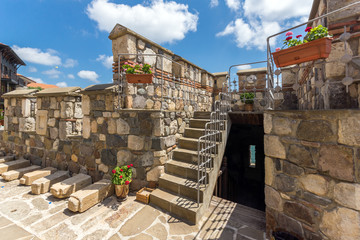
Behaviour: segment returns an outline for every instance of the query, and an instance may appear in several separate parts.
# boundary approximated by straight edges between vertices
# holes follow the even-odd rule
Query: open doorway
[[[265,211],[264,180],[265,171],[264,168],[264,131],[262,123],[262,113],[258,121],[233,121],[227,143],[222,166],[222,174],[219,178],[217,188],[217,195],[221,197],[246,206],[260,210]],[[247,114],[241,114],[242,115],[235,118],[247,118]],[[255,118],[252,113],[250,118]]]

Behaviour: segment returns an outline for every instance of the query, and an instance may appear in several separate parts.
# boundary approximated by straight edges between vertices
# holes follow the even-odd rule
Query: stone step
[[[31,185],[31,190],[33,194],[42,194],[48,192],[53,184],[55,184],[68,178],[69,178],[69,172],[67,171],[58,171],[52,174],[38,179],[34,181],[33,182]]]
[[[2,174],[2,176],[6,181],[10,181],[21,178],[24,174],[41,169],[41,167],[37,165],[33,165],[31,166],[14,170],[9,171]]]
[[[177,176],[166,173],[159,178],[159,187],[160,189],[164,189],[175,194],[183,196],[191,199],[196,201],[197,199],[197,182],[196,182],[192,180]],[[200,187],[200,202],[202,202],[203,197],[203,193],[205,189],[205,185],[201,184]]]
[[[184,137],[190,138],[194,138],[197,139],[204,135],[205,131],[204,129],[200,128],[185,128]]]
[[[5,172],[21,168],[24,168],[30,166],[30,162],[29,160],[21,159],[17,159],[19,160],[14,160],[9,162],[1,163],[0,164],[0,174],[3,174]]]
[[[10,161],[15,160],[15,155],[10,155],[6,156],[0,157],[0,163],[2,163]]]
[[[210,119],[211,112],[196,111],[195,113],[194,111],[194,118],[197,119]]]
[[[52,174],[57,171],[57,169],[52,167],[48,167],[40,170],[38,170],[24,174],[22,178],[20,180],[20,184],[29,185],[30,185],[36,180],[49,175]]]
[[[61,182],[54,184],[50,189],[52,195],[58,198],[65,198],[70,197],[71,194],[91,184],[92,180],[90,176],[82,173],[76,175]]]
[[[207,119],[190,119],[189,122],[189,127],[192,128],[200,128],[205,129],[205,124],[209,122],[211,120]]]
[[[110,196],[114,193],[114,186],[110,180],[104,179],[103,179],[76,192],[70,195],[70,196],[68,203],[68,209],[74,212],[83,212]]]
[[[159,207],[175,216],[185,220],[193,224],[197,223],[202,215],[200,212],[203,210],[202,203],[198,206],[197,202],[187,198],[178,196],[169,192],[159,189],[155,189],[150,195],[150,203],[151,205]]]
[[[181,148],[197,151],[198,149],[198,139],[191,138],[187,138],[183,137],[178,140],[179,144],[180,149]],[[217,142],[216,145],[216,149],[217,149],[219,144]]]
[[[174,149],[172,153],[173,153],[172,159],[179,161],[190,163],[197,163],[198,161],[198,152],[194,150],[185,149],[181,148],[176,148],[178,149]]]
[[[166,164],[166,172],[171,174],[189,179],[194,180],[196,181],[198,178],[198,171],[197,169],[198,165],[196,164],[173,160],[169,160]],[[209,174],[210,170],[207,170],[207,177],[209,177]]]

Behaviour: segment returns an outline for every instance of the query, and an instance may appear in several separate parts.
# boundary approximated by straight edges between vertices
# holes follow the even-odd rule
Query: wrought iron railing
[[[231,109],[230,108],[230,103],[231,97],[229,93],[223,92],[219,92],[219,100],[215,101],[214,105],[214,109],[210,115],[210,121],[205,124],[205,131],[204,135],[199,138],[198,143],[198,164],[197,169],[198,173],[197,184],[197,203],[199,207],[200,201],[200,189],[208,184],[208,170],[214,168],[214,160],[216,159],[216,155],[219,154],[219,145],[218,143],[227,138],[228,130],[228,113]],[[227,136],[223,136],[224,133]]]

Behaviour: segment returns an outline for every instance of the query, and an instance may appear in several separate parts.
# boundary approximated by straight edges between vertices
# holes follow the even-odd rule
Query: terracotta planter
[[[127,185],[115,185],[115,191],[116,195],[119,199],[126,200],[129,192],[129,184]]]
[[[326,58],[328,57],[331,51],[331,46],[332,38],[322,38],[317,40],[316,40],[282,50],[272,53],[275,63],[278,68],[301,63],[314,60]]]
[[[0,120],[0,126],[4,126],[4,120]]]
[[[128,83],[152,83],[153,75],[151,74],[126,74],[126,78]]]
[[[250,112],[254,111],[253,110],[253,104],[245,104],[244,107],[245,111]]]

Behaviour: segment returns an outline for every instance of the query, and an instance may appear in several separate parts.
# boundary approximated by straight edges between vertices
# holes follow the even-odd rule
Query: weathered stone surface
[[[74,115],[74,110],[73,112],[74,107],[74,103],[72,102],[66,102],[62,101],[60,105],[61,105],[61,110],[60,114],[61,118],[72,118]]]
[[[164,173],[164,166],[159,166],[155,167],[149,171],[146,175],[146,180],[149,181],[153,181],[157,182],[158,181],[160,176]]]
[[[339,137],[338,142],[342,144],[353,146],[360,146],[360,115],[357,116],[349,117],[348,117],[344,119],[340,119],[339,121],[339,125],[338,136]]]
[[[57,128],[50,128],[50,138],[52,139],[56,139],[58,137],[59,133]]]
[[[43,169],[31,172],[24,174],[22,178],[20,180],[20,184],[31,185],[34,181],[38,179],[49,175],[57,171],[57,169],[52,167],[48,167]]]
[[[149,152],[151,151],[144,153],[143,155],[139,156],[137,162],[141,163],[140,164],[139,166],[145,167],[152,166],[154,162],[154,157],[153,152]]]
[[[349,181],[353,181],[355,176],[354,175],[354,169],[353,150],[344,146],[334,145],[322,145],[320,149],[319,168],[320,171],[328,172],[330,176],[343,180]]]
[[[276,175],[274,183],[275,188],[280,191],[285,192],[291,192],[295,190],[296,186],[296,179],[285,174],[281,174],[283,173]]]
[[[40,135],[46,135],[47,131],[48,111],[46,110],[38,110],[36,114],[36,133]]]
[[[309,167],[315,167],[315,164],[312,156],[309,150],[306,148],[302,146],[294,145],[290,145],[288,153],[288,160],[300,166]]]
[[[297,138],[308,141],[318,141],[323,142],[332,141],[336,140],[336,138],[331,128],[331,127],[330,123],[326,121],[316,120],[303,120],[298,127],[296,134]]]
[[[126,147],[127,143],[126,144],[125,138],[124,136],[114,135],[108,135],[106,138],[106,143],[108,147]]]
[[[106,173],[110,170],[109,169],[107,165],[101,164],[98,166],[99,171]]]
[[[318,196],[318,195],[313,194],[309,192],[304,192],[303,195],[305,200],[311,203],[316,204],[322,205],[325,206],[330,204],[333,202],[330,199]]]
[[[91,128],[90,123],[90,118],[88,117],[84,117],[83,120],[83,129],[82,134],[83,132],[83,137],[86,139],[90,138],[90,132]]]
[[[129,135],[128,138],[128,148],[132,150],[143,150],[144,148],[145,140],[146,139],[142,136]]]
[[[146,98],[142,96],[137,95],[133,100],[133,108],[140,109],[144,109],[146,105]]]
[[[19,160],[14,160],[9,162],[1,163],[0,164],[0,174],[1,174],[8,171],[23,168],[28,167],[30,165],[30,161],[29,160],[21,159],[17,159]]]
[[[9,171],[2,174],[2,176],[6,181],[10,181],[21,178],[24,174],[37,170],[38,170],[42,167],[35,165],[34,165],[27,167]]]
[[[15,155],[10,155],[6,156],[0,157],[0,163],[8,162],[14,160],[15,159]]]
[[[150,236],[155,237],[160,240],[166,240],[169,238],[167,238],[168,236],[166,228],[161,223],[157,223],[146,231]]]
[[[305,206],[305,205],[295,202],[285,202],[284,205],[284,213],[299,220],[308,224],[311,225],[315,224],[319,218],[320,214],[315,210]]]
[[[345,74],[345,63],[344,63],[338,60],[345,54],[344,47],[344,43],[342,42],[339,42],[331,44],[331,52],[329,56],[325,61],[330,62],[326,64],[325,70],[326,78],[329,79],[338,77],[346,75]],[[346,52],[352,56],[353,55],[350,47],[348,43],[346,43],[347,47],[347,51]]]
[[[304,169],[298,166],[287,161],[284,161],[283,164],[283,172],[290,175],[300,176],[301,175],[304,173]]]
[[[274,117],[273,120],[273,132],[277,135],[288,135],[292,133],[292,123],[290,119],[279,117]]]
[[[272,188],[268,186],[265,186],[265,202],[266,206],[274,209],[278,211],[282,212],[283,208],[283,201],[280,195],[277,191]]]
[[[36,129],[36,125],[35,118],[20,118],[19,121],[19,130],[20,132],[24,132],[35,131]]]
[[[132,155],[130,151],[126,150],[121,150],[117,152],[117,162],[120,166],[130,163],[132,159]]]
[[[277,228],[283,229],[287,231],[292,234],[294,234],[300,237],[302,237],[304,233],[302,226],[300,222],[292,218],[280,213],[279,215],[278,213],[277,221],[278,223]]]
[[[152,109],[154,105],[154,101],[150,99],[147,99],[145,103],[146,103],[146,104],[145,108],[148,109]]]
[[[265,155],[271,157],[286,159],[286,151],[284,146],[281,142],[278,136],[266,135],[264,137],[264,145]]]
[[[116,121],[113,119],[111,117],[108,121],[108,133],[111,134],[115,134],[117,131]]]
[[[55,184],[50,188],[51,194],[58,198],[66,198],[70,196],[73,193],[91,184],[92,182],[91,178],[89,175],[83,174],[80,173],[75,176]]]
[[[68,203],[68,209],[74,212],[83,212],[110,196],[114,193],[114,187],[110,180],[104,179],[103,179],[76,192],[70,195],[70,196]]]
[[[51,186],[52,185],[59,182],[69,178],[69,172],[67,171],[58,171],[54,173],[45,177],[40,178],[34,181],[33,182],[31,185],[31,190],[33,194],[42,194],[49,191]]]
[[[354,239],[360,239],[360,212],[356,211],[345,208],[338,208],[331,211],[325,211],[320,225],[320,229],[325,235],[331,239],[345,240]]]
[[[360,184],[340,183],[339,183],[335,185],[334,190],[334,198],[336,202],[346,207],[354,209],[360,211]]]
[[[274,179],[275,173],[275,169],[273,159],[269,158],[270,157],[265,157],[265,184],[272,186]]]
[[[173,135],[169,136],[168,136],[164,138],[164,143],[166,147],[171,147],[176,144],[176,137]]]
[[[328,181],[323,177],[319,175],[313,174],[309,174],[300,178],[300,182],[305,190],[320,196],[325,196],[328,191]]]
[[[74,118],[79,118],[77,119],[83,118],[82,107],[82,103],[80,102],[75,102],[74,111]]]
[[[123,135],[128,134],[129,134],[130,130],[130,127],[128,123],[124,120],[120,118],[116,121],[117,129],[117,134]]]

